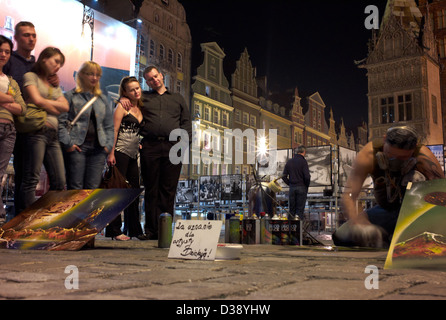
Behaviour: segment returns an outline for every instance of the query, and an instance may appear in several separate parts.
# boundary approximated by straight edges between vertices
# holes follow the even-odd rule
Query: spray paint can
[[[168,213],[162,213],[159,218],[158,229],[158,247],[161,248],[169,248],[171,244],[172,238],[172,217],[173,216]]]
[[[247,244],[259,244],[260,242],[260,221],[255,215],[251,218],[247,218],[242,221],[242,243]]]
[[[233,243],[237,244],[241,243],[240,230],[240,217],[236,215],[232,217],[231,217],[229,221],[229,243]]]
[[[290,224],[290,245],[302,245],[302,235],[301,222],[298,216],[295,216],[295,217],[289,220]]]
[[[283,245],[288,245],[289,243],[289,235],[290,227],[289,222],[286,218],[279,221],[281,221],[280,230],[280,244]]]
[[[265,214],[262,218],[260,222],[261,227],[261,236],[260,243],[263,244],[272,244],[272,232],[271,219],[270,219],[268,214]]]
[[[280,218],[276,215],[275,214],[271,220],[271,224],[272,232],[271,231],[272,237],[272,244],[275,245],[280,245],[281,243],[281,222]]]

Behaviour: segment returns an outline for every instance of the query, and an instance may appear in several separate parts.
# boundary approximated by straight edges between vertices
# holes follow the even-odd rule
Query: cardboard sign
[[[194,220],[178,220],[175,225],[173,237],[169,252],[168,258],[195,260],[215,260],[216,251],[222,225],[222,221]]]

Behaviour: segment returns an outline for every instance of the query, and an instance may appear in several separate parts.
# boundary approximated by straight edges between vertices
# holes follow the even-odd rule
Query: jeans
[[[80,146],[81,152],[77,151],[69,152],[65,152],[67,175],[67,189],[71,190],[94,189],[98,188],[101,182],[107,155],[103,147],[85,143]]]
[[[43,164],[48,175],[50,186],[49,190],[63,190],[65,187],[65,174],[64,161],[56,130],[45,127],[36,133],[28,134],[25,139],[26,143],[26,153],[24,156],[24,166],[23,179],[21,187],[22,198],[23,204],[23,208],[26,208],[35,202],[35,193],[37,185],[40,179],[41,168]]]
[[[308,189],[304,186],[290,186],[289,191],[289,209],[290,213],[294,218],[297,214],[299,216],[300,220],[304,221],[305,217],[304,214],[304,210],[307,198]]]
[[[0,156],[0,181],[1,181],[5,173],[11,157],[14,147],[16,136],[16,132],[15,128],[13,124],[4,123],[0,123],[0,151],[1,149]],[[0,223],[1,225],[1,220],[6,218],[6,214],[3,203],[1,195],[3,190],[0,187]]]

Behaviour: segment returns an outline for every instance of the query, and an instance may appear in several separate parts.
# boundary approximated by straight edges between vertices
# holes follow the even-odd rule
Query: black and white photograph
[[[242,175],[239,175],[235,174],[233,175],[222,175],[221,178],[221,200],[242,200]]]
[[[179,204],[187,204],[194,203],[198,202],[198,180],[180,180],[178,183],[176,198],[176,203]]]
[[[220,200],[221,184],[221,177],[219,176],[201,176],[200,178],[199,197],[199,201],[202,202],[210,202],[218,200]]]
[[[339,147],[339,154],[338,158],[339,168],[338,170],[339,174],[339,178],[338,182],[340,187],[345,187],[348,177],[352,169],[353,164],[356,158],[357,154],[355,150],[348,149],[343,147]]]
[[[308,147],[306,151],[306,159],[308,163],[309,168],[311,177],[310,187],[331,186],[332,182],[331,175],[332,171],[331,162],[331,146],[322,146],[318,147]]]

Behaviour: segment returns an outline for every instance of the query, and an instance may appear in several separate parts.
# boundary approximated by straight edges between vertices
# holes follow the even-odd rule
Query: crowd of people
[[[14,38],[17,48],[13,51],[13,41],[0,35],[0,176],[4,175],[12,153],[14,170],[14,214],[18,215],[36,200],[35,193],[43,164],[48,175],[49,190],[61,190],[94,189],[100,186],[105,165],[116,166],[133,188],[140,188],[140,171],[141,169],[145,190],[145,228],[141,228],[138,198],[124,212],[124,229],[119,215],[107,228],[106,235],[114,239],[124,241],[135,237],[141,240],[158,239],[158,216],[165,212],[173,214],[175,192],[182,164],[172,164],[169,160],[169,150],[176,142],[169,141],[169,132],[175,128],[186,129],[190,136],[192,132],[189,110],[183,97],[179,94],[171,92],[164,86],[163,75],[156,67],[149,67],[144,72],[144,77],[153,91],[143,93],[136,77],[123,77],[120,86],[120,98],[115,109],[100,86],[102,71],[100,65],[92,61],[83,62],[76,74],[76,87],[66,92],[61,90],[57,73],[65,62],[65,55],[56,47],[47,47],[39,55],[37,60],[32,54],[37,38],[35,27],[31,22],[23,21],[16,24]],[[32,108],[43,115],[42,125],[27,131],[17,124],[19,118],[25,118]],[[6,214],[3,203],[0,203],[0,227],[5,221]],[[137,159],[140,154],[140,168]]]
[[[106,94],[101,91],[100,84],[102,73],[100,65],[92,61],[83,62],[76,74],[76,87],[66,93],[61,90],[57,73],[65,62],[65,55],[57,48],[47,47],[39,55],[37,61],[32,54],[36,44],[37,35],[33,23],[24,21],[16,24],[14,38],[17,46],[14,52],[12,40],[0,35],[0,176],[4,175],[12,154],[14,169],[14,200],[15,216],[36,201],[35,193],[43,164],[48,175],[50,190],[61,190],[94,189],[99,187],[105,165],[116,166],[133,188],[140,188],[140,176],[145,189],[145,225],[141,226],[138,199],[125,210],[123,230],[120,215],[106,228],[106,236],[123,241],[136,237],[141,240],[158,239],[158,219],[163,212],[173,214],[176,191],[182,165],[172,163],[169,157],[171,148],[179,141],[170,141],[169,136],[174,129],[180,128],[187,131],[191,142],[192,130],[189,110],[183,97],[165,87],[163,74],[154,66],[148,67],[142,74],[152,91],[143,93],[136,77],[125,77],[121,80],[118,103],[114,109]],[[429,149],[420,143],[420,136],[412,127],[403,125],[391,127],[383,139],[376,139],[365,146],[358,155],[348,179],[345,193],[342,198],[342,206],[349,221],[335,232],[332,239],[336,245],[380,246],[384,243],[389,243],[398,218],[406,184],[410,181],[443,179],[444,175],[439,163]],[[287,163],[283,175],[284,182],[290,185],[290,215],[304,220],[303,212],[310,181],[308,165],[305,159],[305,146],[296,149],[296,156]],[[359,212],[356,203],[364,181],[369,175],[374,180],[374,194],[378,205],[364,212]],[[19,119],[24,119],[31,109],[43,115],[41,124],[31,130],[19,124]],[[0,227],[5,221],[6,212],[3,203],[0,203]]]

